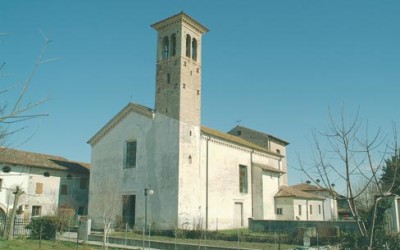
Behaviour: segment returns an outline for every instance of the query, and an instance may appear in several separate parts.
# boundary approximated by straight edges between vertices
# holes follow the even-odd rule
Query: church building
[[[108,211],[132,228],[141,229],[146,225],[159,229],[190,228],[199,228],[211,230],[247,227],[249,218],[276,220],[276,210],[274,197],[282,186],[287,186],[286,141],[270,135],[241,126],[236,127],[226,133],[201,125],[202,65],[202,36],[209,30],[186,14],[182,12],[151,25],[157,32],[156,89],[155,108],[150,108],[134,103],[129,103],[89,140],[92,150],[88,216],[92,221],[92,226],[101,228],[106,211],[102,208],[109,206],[116,206]]]

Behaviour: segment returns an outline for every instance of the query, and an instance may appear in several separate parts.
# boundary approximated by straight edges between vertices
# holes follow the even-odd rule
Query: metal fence
[[[31,220],[29,219],[16,217],[14,220],[13,237],[28,237],[30,234],[30,230],[25,227],[30,224]],[[7,223],[7,218],[1,217],[0,218],[0,236],[3,237],[4,235],[5,228]]]

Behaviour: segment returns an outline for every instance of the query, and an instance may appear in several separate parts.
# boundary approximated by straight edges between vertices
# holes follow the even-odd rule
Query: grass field
[[[248,242],[241,241],[213,240],[209,239],[205,240],[204,238],[200,239],[190,239],[178,238],[163,236],[151,236],[151,241],[160,241],[174,243],[174,242],[184,244],[198,245],[215,246],[231,248],[239,248],[262,249],[278,249],[279,245],[277,241],[276,244],[272,243]],[[130,232],[126,235],[128,239],[131,238],[139,240],[143,240],[143,235],[134,232]],[[280,250],[294,249],[296,245],[280,244]],[[225,231],[221,231],[221,233],[229,235],[237,235],[238,231],[236,230],[227,230]],[[120,232],[116,232],[111,235],[121,238],[125,238],[125,233]],[[248,229],[240,231],[243,233],[248,235]],[[149,239],[148,236],[145,236],[144,239],[146,241]],[[259,235],[261,238],[262,234]]]
[[[80,244],[77,246],[76,242],[56,241],[45,241],[22,239],[16,239],[7,241],[0,240],[0,250],[24,250],[28,249],[55,250],[53,249],[62,250],[71,250],[75,249],[84,250],[98,250],[102,247],[85,244]],[[230,248],[239,248],[262,249],[278,249],[278,245],[279,244],[236,241],[217,240],[193,239],[187,239],[162,236],[151,236],[151,241],[161,241],[165,242],[198,245],[216,246]],[[125,233],[114,233],[113,236],[121,238],[125,238],[125,236],[142,241],[143,239],[143,235],[132,233],[134,232],[129,232],[126,236]],[[291,245],[281,244],[279,249],[283,250],[292,249],[296,246]],[[231,235],[235,235],[239,232],[236,230],[231,232],[227,231],[223,232],[224,234]],[[144,238],[147,245],[148,236]],[[241,232],[244,234],[249,233],[246,231]],[[111,250],[115,250],[115,248],[108,248]],[[182,245],[178,248],[181,249]]]
[[[45,250],[72,250],[76,249],[83,250],[98,250],[102,247],[83,245],[82,244],[77,247],[76,243],[72,242],[58,241],[44,241],[44,240],[40,242],[37,240],[15,239],[7,241],[0,240],[0,249],[3,250],[38,250],[36,249]]]
[[[0,240],[0,250],[25,250],[29,249],[36,250],[55,250],[53,249],[62,250],[72,250],[76,249],[83,250],[98,250],[102,247],[83,244],[79,244],[77,248],[76,242],[54,241],[45,241],[43,240],[40,242],[37,240],[15,239],[7,241]],[[244,243],[240,243],[240,247],[246,248],[263,249],[278,249],[273,244],[269,244],[242,242]],[[211,240],[206,242],[202,241],[201,244],[221,246],[224,247],[238,247],[238,244],[234,242],[218,241]],[[182,240],[178,240],[179,243],[196,244],[200,243],[199,241],[193,240]],[[155,237],[151,240],[158,240],[171,242],[171,238],[165,237]],[[290,249],[295,246],[286,245],[282,244],[280,249]],[[110,248],[108,249],[112,250],[115,248]]]

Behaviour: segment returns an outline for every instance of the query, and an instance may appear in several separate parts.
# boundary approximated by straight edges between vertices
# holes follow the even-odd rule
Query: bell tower
[[[160,113],[184,123],[200,127],[201,109],[201,83],[202,35],[209,30],[186,14],[182,12],[178,14],[151,25],[158,32],[157,41],[156,85],[156,98],[155,109],[157,113]]]
[[[202,35],[209,30],[203,26],[185,13],[183,12],[158,22],[150,26],[157,30],[156,94],[155,107],[157,123],[162,125],[156,127],[156,145],[164,145],[156,147],[160,150],[159,155],[166,156],[157,171],[168,171],[170,178],[168,182],[170,187],[164,191],[163,197],[168,197],[169,201],[176,200],[176,207],[171,207],[170,212],[176,214],[175,222],[180,225],[186,221],[193,221],[193,215],[198,215],[201,207],[202,218],[204,218],[202,200],[204,196],[203,190],[199,188],[203,179],[200,157],[201,153],[201,109]],[[161,177],[165,180],[165,176]]]

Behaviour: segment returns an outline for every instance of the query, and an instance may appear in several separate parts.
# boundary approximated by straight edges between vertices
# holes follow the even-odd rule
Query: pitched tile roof
[[[213,129],[203,126],[202,125],[201,130],[201,131],[206,134],[235,143],[244,146],[248,147],[252,149],[266,153],[272,154],[280,157],[284,157],[283,156],[275,153],[257,145],[253,143],[236,136],[226,133]]]
[[[84,172],[88,173],[90,168],[90,164],[74,161],[69,160],[65,158],[58,156],[43,154],[36,153],[19,150],[1,147],[0,148],[0,164],[18,165],[32,167],[45,168],[49,169],[62,170],[72,172]]]
[[[111,130],[116,126],[129,114],[133,112],[137,114],[139,114],[150,119],[153,119],[155,112],[155,110],[139,104],[129,102],[119,113],[118,113],[108,122],[87,142],[93,146],[94,145],[98,142]]]
[[[111,130],[125,118],[129,114],[133,112],[144,116],[150,119],[153,119],[155,114],[155,110],[135,103],[129,103],[95,134],[88,142],[89,144],[94,145],[98,142]],[[277,156],[283,158],[284,156],[271,151],[263,147],[257,145],[242,138],[226,133],[213,129],[201,125],[201,131],[206,134],[243,146],[262,152]]]
[[[328,191],[327,189],[317,186],[305,183],[301,183],[299,184],[293,185],[290,187],[303,191]]]
[[[305,183],[302,183],[294,185],[291,186],[292,188],[306,192],[327,192],[337,198],[341,196],[341,195],[334,190],[332,188],[332,190],[322,187]]]
[[[282,186],[278,193],[274,196],[278,198],[281,197],[291,197],[307,199],[314,200],[324,200],[325,198],[309,193],[293,188],[292,187]]]
[[[257,163],[252,165],[257,166],[266,171],[277,173],[285,173],[287,172],[278,169],[271,166],[266,165]]]
[[[287,141],[274,136],[273,135],[262,132],[249,128],[242,126],[238,125],[230,131],[228,133],[235,129],[242,130],[247,130],[255,134],[257,134],[257,136],[267,138],[271,138],[275,140],[280,141],[286,145],[290,144]]]

